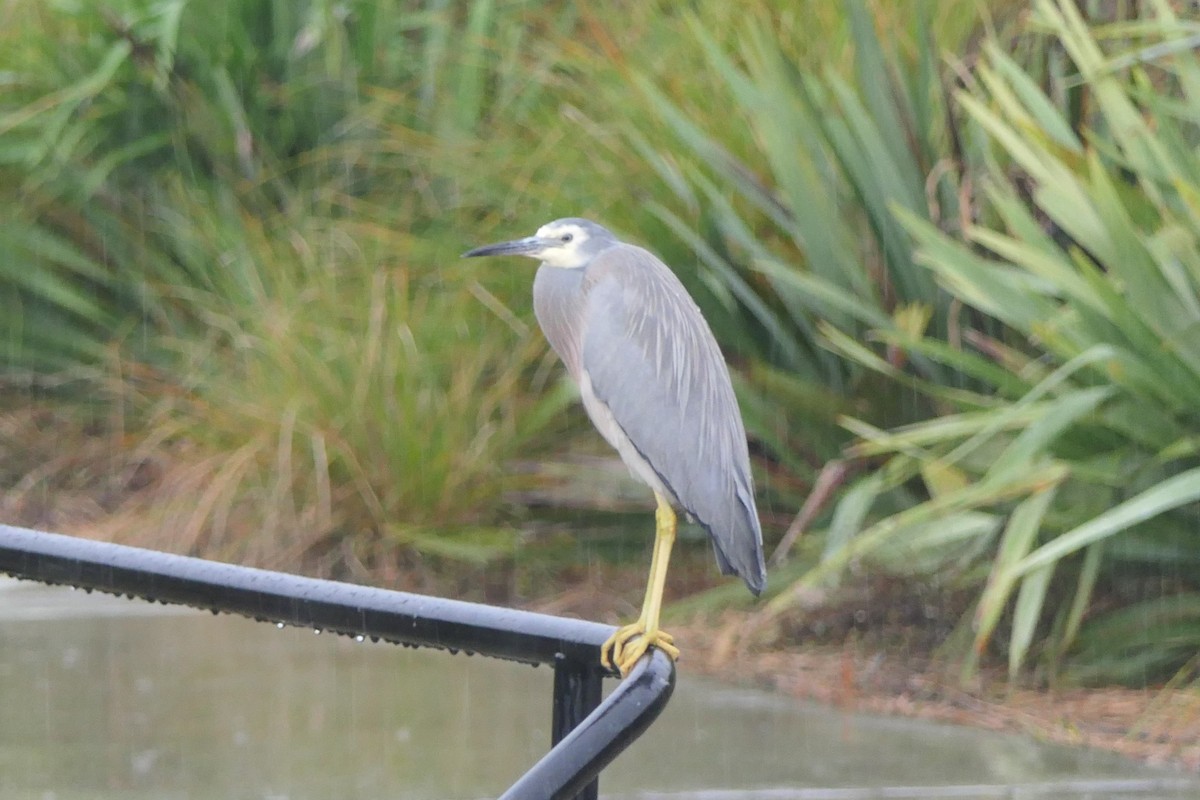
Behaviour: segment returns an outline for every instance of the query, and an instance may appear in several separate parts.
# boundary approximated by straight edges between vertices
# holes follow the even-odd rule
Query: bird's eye
[[[561,235],[561,241],[564,243],[570,243],[573,239],[573,235],[569,233]]]

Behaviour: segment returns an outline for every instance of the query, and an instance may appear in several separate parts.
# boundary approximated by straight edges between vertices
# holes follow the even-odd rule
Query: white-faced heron
[[[525,255],[542,261],[534,282],[534,308],[540,327],[578,385],[587,414],[604,438],[616,449],[631,472],[653,490],[657,501],[655,542],[645,600],[638,621],[620,628],[602,647],[603,665],[627,673],[651,645],[677,658],[679,652],[659,622],[665,578],[676,529],[675,507],[685,511],[709,532],[721,573],[739,575],[757,596],[766,584],[761,531],[755,503],[745,432],[725,361],[706,321],[680,281],[664,263],[645,249],[621,242],[608,229],[582,218],[565,218],[544,225],[532,237],[476,248],[463,256]]]

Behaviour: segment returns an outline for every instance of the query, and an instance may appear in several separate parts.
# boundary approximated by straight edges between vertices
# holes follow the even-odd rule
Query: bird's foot
[[[673,636],[657,628],[649,631],[641,620],[619,628],[601,647],[601,664],[610,669],[616,668],[623,677],[627,676],[637,662],[651,646],[659,648],[673,660],[677,660],[680,654],[679,649],[673,645]]]

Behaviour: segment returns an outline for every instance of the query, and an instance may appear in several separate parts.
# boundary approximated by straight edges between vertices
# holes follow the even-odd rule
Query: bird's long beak
[[[463,257],[475,257],[501,255],[521,255],[532,256],[558,241],[532,236],[521,239],[478,247],[463,253]]]

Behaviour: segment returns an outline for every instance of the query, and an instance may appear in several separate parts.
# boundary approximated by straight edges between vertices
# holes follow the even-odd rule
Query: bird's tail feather
[[[742,578],[751,592],[758,597],[766,588],[766,572],[760,534],[755,524],[752,530],[746,531],[740,536],[731,537],[736,542],[755,542],[753,546],[739,547],[736,553],[727,553],[723,548],[721,540],[709,530],[716,560],[721,573],[725,575],[736,575]]]

